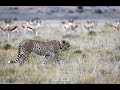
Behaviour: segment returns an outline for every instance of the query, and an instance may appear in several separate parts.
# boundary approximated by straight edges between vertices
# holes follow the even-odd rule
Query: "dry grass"
[[[64,31],[62,25],[59,20],[48,21],[46,20],[38,31],[39,36],[35,36],[34,34],[30,33],[25,34],[21,33],[20,34],[14,33],[11,34],[9,46],[8,44],[7,41],[7,37],[5,36],[0,35],[0,83],[16,83],[25,84],[27,83],[34,84],[83,84],[87,83],[94,84],[99,84],[97,83],[104,84],[119,84],[120,82],[120,31],[114,32],[110,26],[108,25],[109,26],[104,25],[106,21],[97,21],[99,22],[97,27],[90,32],[86,32],[81,28],[79,28],[80,32],[78,33],[72,32],[68,32]],[[22,40],[30,38],[29,39],[41,40],[46,41],[54,39],[59,40],[63,39],[67,40],[71,43],[71,47],[69,51],[62,51],[60,52],[61,58],[60,65],[57,65],[55,61],[51,58],[52,59],[48,60],[46,65],[43,64],[43,61],[46,60],[44,57],[31,53],[29,59],[28,57],[29,63],[30,64],[26,63],[21,67],[17,64],[8,64],[7,61],[9,60],[13,60],[17,58],[18,45]],[[6,46],[7,44],[7,50],[6,50],[2,47]],[[84,19],[81,23],[85,23]],[[80,23],[79,19],[77,22]],[[8,48],[9,47],[10,44],[10,46],[12,48]]]

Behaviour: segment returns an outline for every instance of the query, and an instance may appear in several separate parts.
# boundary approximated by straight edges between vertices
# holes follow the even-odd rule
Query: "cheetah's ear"
[[[65,40],[61,40],[61,41],[63,44],[67,42]]]

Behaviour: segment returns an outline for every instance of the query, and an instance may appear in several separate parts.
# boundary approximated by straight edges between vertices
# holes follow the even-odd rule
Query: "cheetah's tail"
[[[18,58],[16,60],[8,61],[8,63],[17,63],[19,61]]]
[[[16,60],[8,61],[8,63],[17,63],[19,60],[20,56],[19,52],[20,54],[20,47],[18,50],[18,56]]]

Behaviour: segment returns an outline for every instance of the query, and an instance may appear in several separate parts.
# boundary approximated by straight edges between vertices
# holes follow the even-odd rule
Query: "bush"
[[[70,10],[68,10],[67,13],[74,13],[74,11]]]
[[[91,31],[87,34],[92,36],[96,35],[96,32],[95,31]]]
[[[2,47],[6,50],[7,50],[11,48],[11,45],[10,44],[6,44]]]
[[[111,9],[112,11],[116,11],[116,9]]]
[[[63,21],[60,23],[64,24],[67,22]]]
[[[84,12],[83,6],[78,6],[76,11],[80,13]]]
[[[77,53],[81,54],[83,52],[80,50],[75,50],[74,53]]]
[[[103,14],[102,10],[98,9],[94,11],[96,12],[95,13],[101,14],[102,12]]]
[[[82,58],[86,58],[88,56],[86,54],[82,54]]]
[[[78,9],[83,9],[83,6],[78,6]]]
[[[75,10],[79,13],[85,12],[84,11],[84,10]]]
[[[18,7],[10,7],[9,10],[18,10]]]

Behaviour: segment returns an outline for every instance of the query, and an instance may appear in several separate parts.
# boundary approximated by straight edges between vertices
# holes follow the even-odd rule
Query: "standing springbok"
[[[25,23],[17,24],[17,32],[24,32],[25,33],[27,31],[29,27],[27,22]]]
[[[116,31],[120,30],[120,20],[118,21],[117,19],[114,24],[113,22],[111,25],[111,27],[114,28],[112,29]]]
[[[87,21],[87,23],[82,26],[88,31],[91,31],[91,29],[95,28],[97,25],[98,24],[94,21]]]
[[[13,23],[10,19],[5,19],[5,24],[7,25],[0,24],[0,28],[3,32],[7,32],[7,39],[9,43],[10,32],[14,31],[17,27],[17,25]]]
[[[36,36],[38,36],[38,34],[36,30],[40,27],[40,25],[41,21],[35,20],[25,20],[25,23],[23,23],[19,25],[17,25],[17,31],[23,30],[21,31],[23,32],[24,31],[25,34],[26,32],[27,31],[35,32]]]
[[[62,27],[67,31],[68,30],[77,31],[75,30],[79,27],[78,26],[74,21],[74,19],[69,19],[69,22]]]
[[[37,37],[38,35],[37,29],[39,29],[41,22],[42,21],[35,20],[31,20],[26,22],[26,26],[23,27],[26,28],[30,31],[34,32]]]

